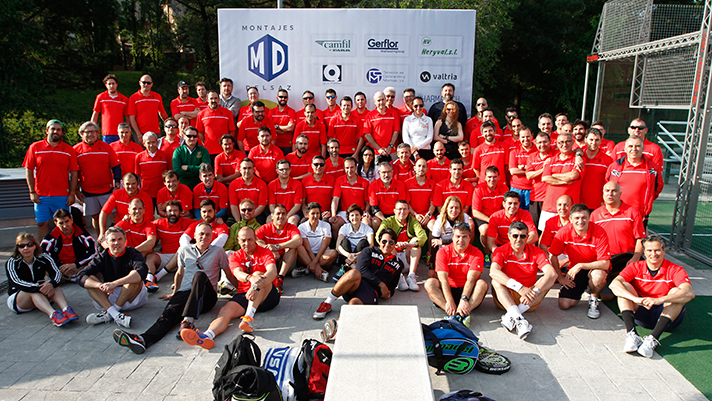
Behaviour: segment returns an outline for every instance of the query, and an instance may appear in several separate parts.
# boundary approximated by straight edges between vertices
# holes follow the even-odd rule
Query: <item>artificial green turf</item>
[[[712,397],[712,296],[698,296],[687,304],[687,310],[682,324],[672,332],[664,332],[660,339],[660,345],[655,350],[710,400]],[[616,301],[605,301],[606,305],[620,317],[620,313]],[[639,327],[638,332],[641,337],[648,335],[652,331]]]

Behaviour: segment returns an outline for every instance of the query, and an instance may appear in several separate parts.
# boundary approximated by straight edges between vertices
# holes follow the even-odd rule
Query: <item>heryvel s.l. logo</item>
[[[248,46],[248,70],[258,76],[269,82],[286,72],[288,69],[288,46],[270,35],[266,35]]]

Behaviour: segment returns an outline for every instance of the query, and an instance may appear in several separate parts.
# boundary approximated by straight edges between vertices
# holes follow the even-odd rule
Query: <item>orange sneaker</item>
[[[204,334],[194,329],[185,328],[180,331],[181,338],[188,344],[192,346],[199,346],[205,349],[209,350],[214,347],[214,340],[210,339]]]
[[[250,323],[255,320],[251,317],[247,316],[242,316],[241,319],[241,323],[239,324],[239,328],[245,333],[252,333],[253,329],[250,324]]]

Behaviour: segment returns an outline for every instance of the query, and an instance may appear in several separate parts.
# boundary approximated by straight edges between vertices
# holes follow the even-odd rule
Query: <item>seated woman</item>
[[[449,196],[445,201],[442,209],[443,213],[440,214],[437,219],[430,221],[429,228],[431,231],[431,253],[432,257],[429,266],[429,277],[434,277],[435,259],[438,250],[441,246],[450,244],[452,241],[452,230],[455,225],[459,223],[466,223],[472,227],[472,220],[469,215],[463,212],[463,207],[460,199],[456,196]]]
[[[63,274],[47,254],[42,253],[33,235],[26,233],[21,233],[17,236],[15,249],[11,257],[6,264],[6,273],[9,285],[8,292],[7,306],[17,314],[28,312],[36,308],[47,314],[55,326],[59,327],[79,318],[69,305],[63,292],[58,286]],[[50,300],[63,309],[58,311],[50,304]]]
[[[339,263],[344,264],[334,277],[334,281],[338,281],[341,276],[347,271],[355,266],[358,257],[362,250],[374,246],[374,233],[372,228],[367,224],[362,224],[363,209],[359,206],[354,204],[347,208],[348,219],[350,224],[343,225],[339,230],[336,242],[337,251],[339,254]]]
[[[328,248],[332,238],[331,227],[327,222],[321,220],[321,205],[316,202],[312,202],[307,205],[307,216],[308,220],[298,226],[302,239],[302,244],[298,249],[298,257],[300,262],[304,263],[307,267],[299,268],[295,268],[292,272],[292,277],[298,277],[306,275],[310,272],[314,273],[316,277],[325,282],[328,282],[328,272],[335,262],[338,255],[336,251]]]
[[[376,166],[375,159],[375,152],[373,148],[366,145],[361,149],[357,166],[357,174],[363,178],[370,182],[377,180],[379,177]]]
[[[433,140],[443,143],[446,149],[446,157],[451,160],[461,157],[458,151],[458,143],[464,139],[464,131],[460,122],[458,122],[459,110],[457,103],[453,101],[446,102],[442,112],[434,126]]]

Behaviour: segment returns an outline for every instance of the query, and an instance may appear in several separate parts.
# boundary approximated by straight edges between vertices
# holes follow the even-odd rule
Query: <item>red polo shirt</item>
[[[409,160],[406,161],[406,165],[402,165],[398,159],[391,162],[393,169],[393,178],[402,182],[404,182],[410,178],[415,176],[414,165],[413,161]]]
[[[425,182],[421,186],[417,181],[415,176],[406,180],[404,183],[406,190],[406,199],[413,210],[417,213],[422,215],[427,213],[433,200],[436,184],[432,179],[425,177]]]
[[[118,157],[121,165],[122,175],[124,175],[129,172],[136,173],[135,161],[136,155],[142,152],[143,148],[139,145],[133,142],[126,144],[121,143],[121,141],[116,141],[110,144],[110,145]]]
[[[544,230],[541,237],[540,244],[548,246],[551,246],[551,242],[558,232],[564,225],[562,225],[560,217],[559,218],[558,214],[546,221]]]
[[[236,127],[233,118],[232,112],[224,107],[220,106],[214,110],[210,108],[203,109],[197,116],[196,129],[204,134],[205,141],[204,145],[210,154],[218,154],[222,152],[220,144],[220,138],[224,135],[235,131]]]
[[[297,137],[302,134],[307,135],[309,142],[308,153],[317,154],[321,154],[321,145],[326,145],[327,142],[326,129],[323,123],[317,120],[315,122],[313,126],[309,126],[305,119],[296,124],[291,142],[296,143]]]
[[[493,213],[503,209],[503,194],[510,189],[505,184],[498,180],[497,186],[493,189],[489,188],[486,182],[477,185],[474,189],[472,200],[472,210],[477,210],[488,216],[492,216]]]
[[[611,140],[609,140],[604,138],[601,140],[600,149],[612,158],[614,157],[615,153],[615,149],[616,143]]]
[[[336,165],[334,165],[330,157],[325,159],[325,174],[332,177],[337,178],[345,175],[344,164],[344,158],[339,157]]]
[[[595,209],[603,204],[603,191],[602,189],[606,182],[606,174],[608,167],[613,161],[610,157],[600,150],[592,159],[584,152],[585,172],[581,181],[586,185],[581,187],[580,196],[580,202],[585,204],[590,209]]]
[[[141,189],[140,188],[134,196],[129,196],[126,190],[122,188],[113,192],[107,201],[102,207],[101,211],[109,215],[116,208],[116,221],[122,220],[124,216],[128,214],[129,204],[134,198],[138,198],[143,201],[145,210],[148,215],[152,215],[153,211],[153,203],[151,197],[146,192]]]
[[[162,176],[164,172],[172,168],[172,157],[163,151],[158,149],[152,157],[146,150],[136,155],[135,162],[136,174],[141,177],[141,188],[149,194],[153,198],[157,197],[158,191],[164,187]]]
[[[328,132],[331,121],[335,116],[340,115],[341,115],[341,109],[339,105],[335,105],[335,109],[331,110],[330,111],[328,107],[323,110],[322,111],[324,118],[323,123]]]
[[[354,153],[358,144],[358,142],[362,135],[361,132],[363,123],[360,117],[356,113],[351,113],[348,120],[344,120],[342,114],[340,113],[332,117],[329,122],[328,134],[328,138],[335,138],[339,141],[341,153]]]
[[[662,168],[664,164],[662,151],[660,147],[656,144],[646,139],[645,138],[644,145],[643,154],[655,163],[661,168]],[[617,144],[614,149],[614,156],[611,157],[615,160],[626,157],[627,155],[625,151],[625,140]]]
[[[213,240],[222,234],[229,235],[229,228],[225,223],[221,224],[217,224],[217,220],[215,220],[211,223],[213,238]],[[188,227],[184,233],[190,237],[190,238],[194,238],[195,231],[198,224],[203,221],[193,221]]]
[[[286,207],[288,212],[297,204],[301,205],[303,198],[303,188],[301,183],[297,180],[289,178],[286,188],[283,188],[278,178],[269,183],[268,187],[269,193],[269,204],[272,205],[280,204]]]
[[[437,253],[436,262],[436,271],[448,272],[448,282],[451,288],[463,288],[467,280],[467,274],[471,271],[476,271],[483,272],[484,257],[481,251],[475,247],[469,244],[461,257],[455,249],[454,244],[450,244],[440,248]],[[459,303],[459,300],[454,301]]]
[[[394,214],[394,208],[397,201],[406,199],[406,190],[404,184],[397,180],[393,179],[388,188],[385,188],[384,184],[380,178],[370,183],[369,188],[369,205],[376,206],[386,215],[390,215]]]
[[[427,162],[427,166],[428,170],[426,175],[437,183],[450,177],[449,169],[450,161],[447,157],[443,157],[443,164],[441,165],[435,157]]]
[[[309,152],[305,153],[302,157],[299,157],[297,150],[296,150],[286,155],[285,154],[285,159],[289,161],[291,169],[290,173],[290,177],[298,177],[312,172],[311,166],[312,158],[315,154]]]
[[[177,223],[172,225],[169,223],[167,218],[162,218],[156,220],[153,222],[156,228],[156,234],[161,245],[161,249],[160,253],[165,254],[173,254],[177,252],[180,246],[179,242],[181,237],[192,223],[193,224],[196,220],[185,218],[180,218]]]
[[[252,181],[249,185],[245,183],[244,178],[241,177],[234,180],[230,183],[228,196],[230,205],[238,206],[241,201],[245,199],[253,200],[255,207],[268,205],[268,189],[266,184],[259,177],[253,177]]]
[[[366,115],[363,122],[362,131],[362,135],[371,134],[376,143],[382,148],[388,147],[393,136],[393,132],[400,131],[400,118],[399,113],[390,112],[386,111],[382,116],[377,109],[374,109]],[[395,148],[391,148],[391,153],[395,152]]]
[[[296,112],[296,121],[297,123],[302,121],[305,120],[305,116],[304,109],[303,109]],[[315,113],[317,121],[321,121],[323,124],[324,120],[324,116],[322,111],[318,109],[317,108]]]
[[[507,162],[507,152],[500,142],[496,142],[492,145],[484,143],[475,148],[473,155],[473,161],[472,168],[479,171],[479,183],[485,183],[485,171],[487,167],[492,166],[497,167],[501,177],[505,177],[507,170],[504,169]]]
[[[530,232],[536,232],[536,227],[529,212],[520,208],[515,215],[508,217],[503,209],[493,213],[490,217],[487,233],[488,238],[489,237],[495,238],[495,245],[500,246],[508,242],[508,232],[511,224],[516,221],[523,222],[527,227]]]
[[[667,295],[672,288],[678,287],[684,283],[691,284],[688,275],[682,267],[673,263],[668,260],[664,260],[656,275],[652,276],[647,266],[647,261],[642,260],[625,267],[619,276],[631,284],[639,296],[643,297],[658,298]]]
[[[449,178],[437,183],[433,197],[433,204],[437,207],[442,207],[448,196],[456,196],[460,199],[465,212],[472,204],[472,197],[474,190],[473,184],[462,179],[460,184],[457,186],[453,185]]]
[[[274,121],[266,114],[262,121],[256,123],[252,115],[244,118],[240,121],[240,126],[237,138],[238,141],[242,141],[244,146],[245,152],[249,152],[250,150],[259,146],[258,133],[259,128],[267,126],[272,134],[272,140],[277,140],[278,138],[275,134]]]
[[[214,165],[215,163],[214,170],[216,176],[226,177],[234,174],[239,171],[239,166],[241,161],[246,157],[245,153],[237,149],[234,149],[231,155],[227,155],[224,151],[215,157]]]
[[[73,146],[77,155],[77,161],[79,168],[79,185],[84,192],[97,195],[113,191],[114,183],[113,173],[111,169],[120,164],[118,157],[110,145],[98,139],[93,145],[89,145],[82,141]]]
[[[181,102],[180,96],[179,96],[172,100],[170,106],[171,112],[171,116],[174,116],[179,113],[186,112],[192,112],[198,109],[202,110],[197,103],[196,99],[190,97],[189,96],[185,102]],[[190,119],[190,125],[195,126],[197,119]]]
[[[522,258],[518,260],[511,245],[508,241],[507,243],[495,249],[492,256],[492,263],[497,263],[508,277],[517,281],[526,287],[531,287],[536,283],[537,277],[537,272],[542,270],[549,262],[544,251],[534,245],[528,244],[524,247]]]
[[[554,255],[565,254],[569,256],[570,262],[570,266],[574,266],[579,263],[587,263],[602,260],[610,260],[610,253],[608,243],[608,237],[604,229],[591,221],[588,231],[582,239],[574,230],[573,224],[568,224],[560,229],[552,241],[549,252]]]
[[[200,203],[205,199],[210,199],[216,204],[216,213],[222,209],[228,209],[228,188],[222,183],[215,181],[211,191],[208,193],[205,186],[202,182],[197,185],[196,186],[193,191],[193,209],[200,209]]]
[[[574,204],[579,203],[583,171],[579,171],[580,175],[577,179],[568,185],[564,185],[556,186],[547,184],[546,194],[544,200],[542,210],[555,213],[556,211],[556,203],[559,197],[565,195],[569,195],[572,199]],[[545,167],[542,176],[549,176],[554,174],[567,173],[575,169],[575,156],[573,151],[563,160],[560,159],[559,154],[552,156],[549,163]]]
[[[22,165],[27,169],[34,172],[35,178],[35,190],[39,196],[68,196],[69,192],[69,181],[68,172],[79,170],[75,148],[63,142],[54,147],[49,145],[46,139],[44,140],[35,142],[29,147]]]
[[[158,148],[165,152],[172,159],[174,151],[181,145],[181,138],[177,137],[175,139],[173,142],[169,142],[166,137],[159,138]]]
[[[115,224],[116,226],[122,228],[126,234],[126,245],[135,248],[147,240],[148,236],[156,236],[156,228],[152,221],[144,217],[143,222],[138,224],[134,223],[131,219],[127,220],[122,220]],[[153,251],[152,248],[149,253]]]
[[[285,126],[292,122],[296,124],[296,111],[287,105],[283,111],[279,111],[279,105],[277,107],[270,109],[267,114],[276,125]],[[279,147],[291,147],[292,132],[286,132],[288,133],[278,134],[276,138],[276,145]]]
[[[278,161],[284,159],[284,156],[281,150],[277,147],[273,145],[269,145],[269,148],[266,152],[262,150],[261,146],[258,145],[249,152],[248,158],[254,162],[255,170],[255,174],[265,182],[270,182],[277,178],[276,165]]]
[[[336,178],[335,181],[333,198],[340,198],[340,205],[339,210],[346,211],[353,203],[359,206],[365,211],[368,203],[368,198],[369,182],[365,179],[357,175],[355,183],[351,184],[346,175]]]
[[[653,202],[658,197],[664,186],[660,167],[648,158],[644,156],[642,161],[636,167],[625,158],[619,159],[615,161],[610,165],[606,174],[606,180],[610,180],[618,182],[622,187],[621,199],[623,202],[639,210],[643,217],[649,215],[652,210]]]
[[[646,232],[643,225],[642,218],[638,210],[624,203],[622,203],[618,211],[614,214],[609,212],[605,205],[598,207],[591,215],[591,220],[600,226],[606,231],[609,241],[609,246],[610,252],[614,255],[629,252],[634,252],[637,239],[641,239],[646,237]]]
[[[520,168],[526,171],[529,158],[533,155],[539,153],[535,146],[532,146],[529,151],[524,150],[520,145],[509,152],[509,168]],[[512,175],[510,182],[512,188],[524,190],[529,190],[533,189],[533,185],[532,181],[527,179],[526,176]],[[484,171],[480,173],[484,176]],[[500,171],[500,177],[502,176]]]
[[[112,135],[118,135],[118,124],[125,122],[125,116],[127,115],[128,105],[128,98],[124,95],[117,92],[116,97],[111,97],[107,91],[104,91],[96,96],[95,102],[93,107],[93,111],[101,114],[101,132],[103,136]]]
[[[159,114],[165,115],[166,113],[161,96],[157,92],[151,91],[148,96],[144,96],[139,89],[137,92],[130,96],[128,102],[127,115],[132,115],[136,116],[136,122],[142,134],[150,131],[159,134],[161,130]]]
[[[531,201],[544,201],[548,185],[541,180],[543,174],[531,180],[533,189],[530,198]],[[538,151],[531,155],[528,160],[526,171],[529,172],[536,171],[542,169],[546,161],[553,155],[559,153],[553,150],[552,150],[545,159],[541,159],[540,155]]]
[[[258,272],[267,273],[267,265],[272,264],[276,264],[273,253],[266,249],[258,245],[250,258],[248,258],[244,250],[241,249],[232,253],[229,258],[229,264],[231,272],[235,275],[241,271],[248,274]],[[238,293],[246,293],[251,287],[251,282],[238,282]]]
[[[176,200],[180,202],[183,210],[191,210],[193,207],[193,195],[191,190],[188,186],[179,183],[178,188],[175,194],[171,194],[167,187],[164,187],[159,190],[157,194],[157,198],[156,202],[160,205],[165,203],[170,200]]]
[[[300,233],[297,227],[290,223],[286,223],[282,230],[278,231],[275,226],[273,221],[260,227],[256,232],[256,237],[269,245],[287,242]],[[279,255],[283,255],[285,251],[282,247],[278,251]]]
[[[302,179],[302,183],[305,201],[307,205],[312,202],[316,202],[320,204],[322,211],[330,211],[331,203],[336,180],[333,176],[324,175],[320,180],[316,180],[313,175],[308,175]]]

